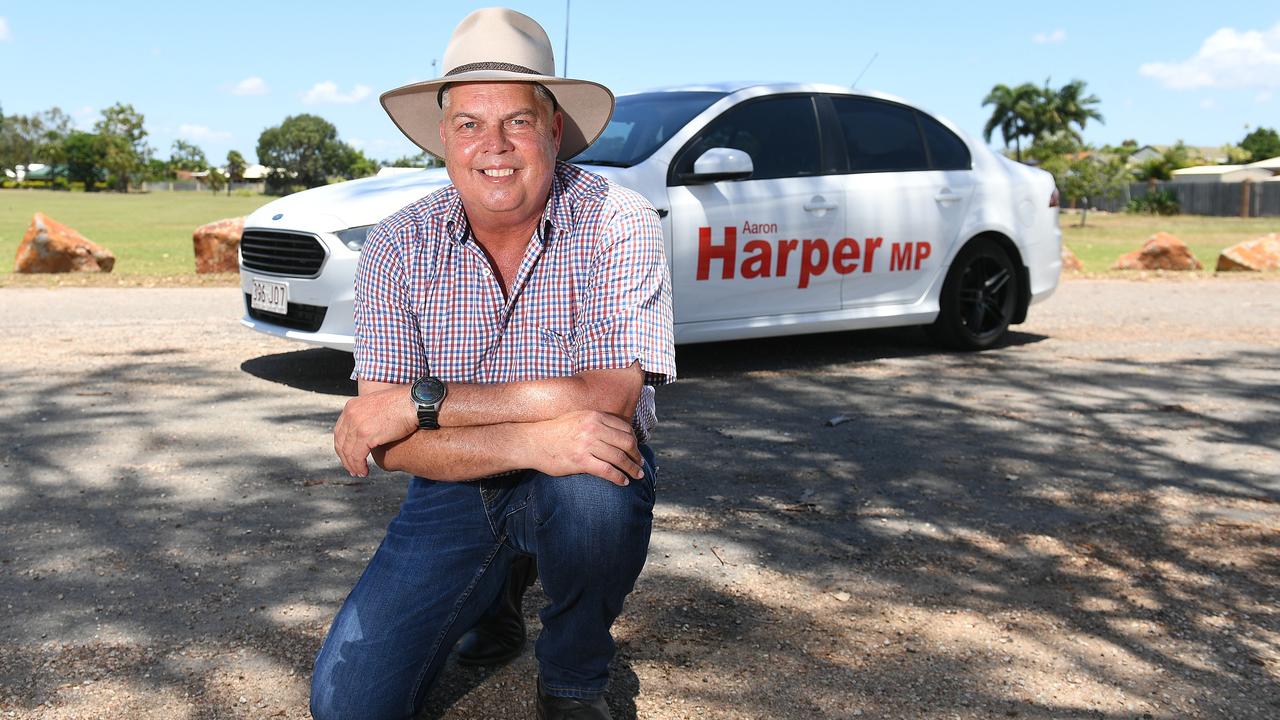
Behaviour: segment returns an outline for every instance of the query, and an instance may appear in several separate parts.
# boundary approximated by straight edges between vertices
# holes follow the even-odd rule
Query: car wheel
[[[940,313],[928,330],[933,339],[947,346],[963,350],[982,350],[992,347],[1004,336],[1017,309],[1020,295],[1019,276],[1010,255],[994,240],[979,238],[967,244],[957,255],[945,279],[940,298]]]

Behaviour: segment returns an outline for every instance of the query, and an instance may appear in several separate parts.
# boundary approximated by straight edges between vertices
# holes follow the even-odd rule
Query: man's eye
[[[467,129],[474,129],[477,127],[477,123],[473,121],[469,121],[462,124],[462,128]]]
[[[510,121],[514,124],[527,124],[527,120],[519,118],[517,118]]]

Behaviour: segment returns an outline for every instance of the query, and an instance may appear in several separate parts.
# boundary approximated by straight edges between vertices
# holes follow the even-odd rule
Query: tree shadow
[[[649,564],[617,627],[619,652],[609,699],[617,715],[819,717],[984,715],[1118,718],[1140,715],[1110,701],[1094,709],[1020,684],[1030,678],[1074,677],[1097,698],[1148,698],[1148,687],[1172,695],[1155,716],[1185,716],[1191,698],[1205,716],[1275,717],[1280,549],[1275,508],[1280,499],[1280,370],[1268,349],[1217,348],[1179,360],[1070,359],[1049,338],[1025,333],[997,350],[979,354],[937,353],[913,331],[879,331],[681,347],[682,382],[659,389],[659,506]],[[8,404],[0,413],[2,494],[0,684],[10,691],[0,708],[31,713],[44,698],[68,702],[71,682],[123,678],[155,700],[196,706],[200,717],[237,716],[261,699],[292,717],[304,712],[310,665],[329,621],[371,554],[403,494],[403,478],[381,473],[353,481],[330,456],[328,430],[352,387],[349,355],[323,349],[266,355],[221,369],[195,356],[145,352],[101,359],[77,372],[0,370]],[[527,655],[506,668],[474,671],[449,665],[424,717],[519,716],[530,710],[532,659]],[[1002,634],[1039,649],[1040,657],[999,651]],[[87,383],[109,395],[76,395]],[[958,617],[967,629],[944,635]]]

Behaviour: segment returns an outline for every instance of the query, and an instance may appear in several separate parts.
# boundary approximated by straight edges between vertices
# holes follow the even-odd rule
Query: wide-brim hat
[[[444,54],[442,77],[393,89],[381,95],[380,101],[394,123],[414,144],[443,159],[445,153],[438,126],[443,114],[440,102],[440,90],[446,85],[468,82],[524,82],[542,84],[553,95],[564,120],[563,134],[558,158],[565,159],[573,157],[589,146],[603,131],[613,112],[614,96],[605,86],[593,82],[556,76],[553,50],[545,30],[530,17],[506,8],[488,8],[473,11],[455,28]]]

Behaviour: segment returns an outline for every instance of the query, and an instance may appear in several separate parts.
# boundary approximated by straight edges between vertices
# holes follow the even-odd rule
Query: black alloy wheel
[[[1017,309],[1020,299],[1019,276],[1010,255],[995,241],[978,237],[962,248],[953,262],[943,286],[940,298],[940,314],[928,329],[935,340],[950,347],[965,350],[980,350],[992,347],[1004,336]]]

